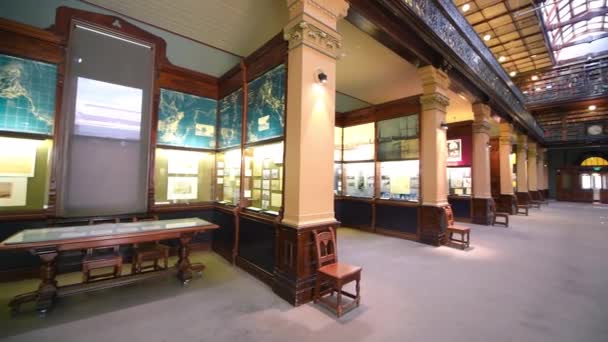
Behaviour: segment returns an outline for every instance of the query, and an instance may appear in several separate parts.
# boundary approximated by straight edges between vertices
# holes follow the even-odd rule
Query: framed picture
[[[274,207],[281,207],[282,205],[282,194],[278,193],[272,193],[271,196],[271,205]]]
[[[257,188],[258,189],[262,187],[262,181],[259,179],[254,179],[253,182],[253,188]]]
[[[270,201],[270,191],[265,190],[263,191],[262,192],[262,200],[266,201]]]
[[[270,179],[270,170],[268,169],[264,169],[262,173],[263,179]]]
[[[281,182],[278,180],[272,180],[271,183],[271,190],[276,191],[280,191],[281,189]]]
[[[0,177],[0,207],[19,206],[26,206],[27,189],[27,177]]]
[[[463,180],[463,187],[468,188],[472,187],[471,186],[471,183],[472,179],[468,177],[464,177]]]
[[[223,176],[224,174],[224,170],[222,169],[218,169],[217,172],[217,176]]]
[[[447,143],[447,156],[448,154],[447,161],[450,162],[458,162],[462,161],[462,139],[453,139],[451,140],[447,140],[446,145]]]
[[[275,168],[276,169],[271,169],[271,178],[274,179],[279,179],[279,170]]]
[[[167,194],[167,200],[181,200],[196,199],[198,196],[198,177],[168,177]]]
[[[262,189],[269,190],[270,188],[270,180],[263,180],[262,183]]]

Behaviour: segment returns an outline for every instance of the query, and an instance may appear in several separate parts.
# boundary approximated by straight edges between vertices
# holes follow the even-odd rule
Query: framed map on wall
[[[0,54],[0,130],[33,133],[49,135],[53,135],[53,124],[55,108],[55,100],[57,80],[57,66],[52,64],[14,57]]]
[[[242,130],[243,93],[242,88],[234,92],[219,100],[219,132],[218,147],[221,148],[237,146],[241,144]]]
[[[184,147],[203,148],[215,148],[216,144],[215,137],[215,127],[217,119],[217,102],[216,100],[183,93],[165,89],[161,89],[158,117],[158,136],[157,140],[158,144]]]
[[[283,136],[285,124],[286,71],[285,65],[279,65],[249,83],[247,102],[247,143]]]

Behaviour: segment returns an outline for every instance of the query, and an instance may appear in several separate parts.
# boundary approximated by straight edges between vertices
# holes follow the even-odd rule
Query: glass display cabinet
[[[216,158],[216,200],[218,203],[230,205],[237,205],[240,201],[241,166],[241,149],[233,149],[217,153]]]
[[[471,167],[447,167],[448,185],[449,195],[466,196],[472,196],[472,188]]]
[[[243,192],[243,197],[246,202],[247,209],[260,212],[261,211],[271,214],[278,215],[279,211],[283,204],[283,162],[284,142],[279,142],[266,145],[260,145],[246,148],[244,154],[245,162]]]
[[[341,195],[342,193],[342,164],[338,163],[334,163],[334,195]]]
[[[385,161],[392,160],[415,159],[419,159],[419,128],[418,115],[410,115],[410,116],[391,119],[378,122],[378,160]]]
[[[374,190],[375,168],[373,162],[368,162],[364,163],[350,163],[344,164],[344,172],[346,184],[344,196],[372,198],[374,197]]]
[[[380,163],[380,199],[384,199],[401,200],[417,202],[419,198],[419,160],[407,160],[405,161],[398,161],[384,162]]]
[[[374,160],[374,123],[365,124],[347,127],[343,128],[343,161],[347,162],[352,161],[367,161]]]

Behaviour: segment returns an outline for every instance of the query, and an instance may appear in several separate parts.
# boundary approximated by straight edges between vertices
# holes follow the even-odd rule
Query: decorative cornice
[[[290,17],[295,12],[301,12],[305,4],[310,5],[316,9],[321,13],[328,18],[337,22],[337,21],[346,16],[349,6],[348,2],[344,1],[337,2],[333,0],[333,7],[329,0],[294,0],[288,4],[288,9],[290,13]]]
[[[341,41],[341,37],[335,32],[329,32],[309,22],[303,20],[298,23],[284,30],[284,39],[288,41],[290,50],[295,48],[303,44],[316,50],[333,58],[337,58],[339,52],[342,46]]]
[[[472,127],[473,133],[478,133],[489,134],[491,129],[491,126],[489,122],[487,121],[479,121],[473,123],[473,129]]]

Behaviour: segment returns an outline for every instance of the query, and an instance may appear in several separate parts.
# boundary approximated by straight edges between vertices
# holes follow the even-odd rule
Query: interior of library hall
[[[13,342],[128,341],[252,341],[541,342],[608,341],[608,0],[0,0],[0,340]]]

